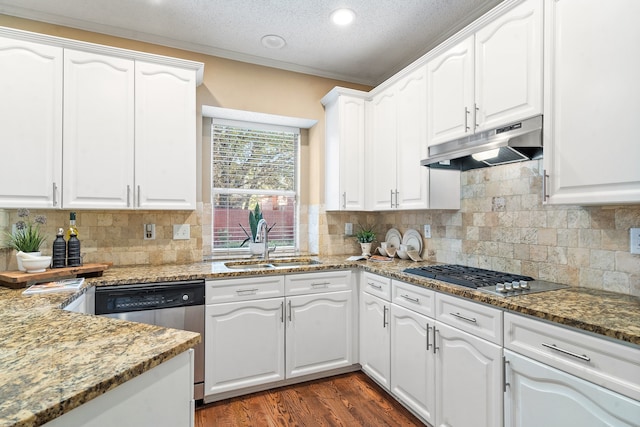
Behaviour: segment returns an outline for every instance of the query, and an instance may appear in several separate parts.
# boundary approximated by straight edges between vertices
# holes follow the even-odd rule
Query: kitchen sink
[[[261,263],[257,263],[254,261],[232,261],[223,263],[228,269],[242,270],[269,269],[280,268],[303,267],[305,266],[321,264],[320,261],[309,259],[276,259]]]

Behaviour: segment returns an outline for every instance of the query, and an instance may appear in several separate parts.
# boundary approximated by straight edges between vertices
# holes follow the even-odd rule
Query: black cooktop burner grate
[[[423,277],[431,278],[454,284],[476,289],[501,283],[517,281],[531,281],[535,279],[526,276],[500,272],[473,267],[469,267],[460,265],[439,265],[437,266],[429,266],[405,269],[404,272],[419,275]]]

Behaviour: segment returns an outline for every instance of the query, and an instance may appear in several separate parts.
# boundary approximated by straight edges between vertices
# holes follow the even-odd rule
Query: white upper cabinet
[[[360,211],[365,209],[365,102],[366,93],[342,88],[335,88],[321,100],[325,108],[325,208],[332,211],[339,210]]]
[[[196,94],[196,71],[166,65],[137,61],[135,72],[135,207],[141,209],[196,209]]]
[[[455,139],[473,133],[472,124],[474,113],[474,50],[473,37],[469,37],[428,62],[427,66],[428,78],[427,113],[428,145],[433,145]]]
[[[196,107],[195,90],[202,78],[203,64],[195,62],[64,39],[0,27],[0,91],[3,101],[0,106],[0,141],[5,156],[14,160],[29,156],[29,174],[24,173],[24,162],[15,161],[4,165],[0,171],[0,208],[129,209],[196,209]]]
[[[397,186],[396,178],[397,170],[396,159],[397,145],[397,99],[395,85],[374,96],[370,102],[368,113],[369,131],[369,142],[367,152],[367,167],[369,187],[368,191],[369,195],[368,202],[372,210],[387,210],[396,208],[397,202],[396,198]]]
[[[475,90],[476,110],[475,125],[477,131],[491,129],[515,121],[541,114],[542,108],[543,9],[541,0],[528,0],[494,21],[477,32],[475,36]]]
[[[64,102],[63,199],[64,207],[73,209],[94,208],[125,209],[132,206],[134,150],[134,61],[116,57],[74,50],[64,49]]]
[[[62,102],[63,48],[8,38],[0,37],[0,91],[2,101],[0,103],[0,144],[3,161],[0,170],[0,207],[11,208],[55,208],[60,206],[60,190],[62,183]]]
[[[640,14],[640,2],[629,0],[603,3],[595,0],[557,0],[545,4],[545,106],[544,129],[545,201],[550,204],[595,204],[640,203],[640,144],[638,140],[637,122],[640,115],[640,56],[637,51],[640,34],[637,18]]]
[[[427,95],[427,67],[422,65],[373,97],[370,102],[368,114],[370,136],[367,154],[368,180],[371,184],[369,189],[368,204],[372,210],[409,209],[459,209],[460,172],[452,171],[433,171],[420,165],[420,160],[427,157],[426,133]],[[438,197],[443,188],[431,185],[432,174],[445,175],[451,184],[447,189],[454,188],[453,197]]]
[[[428,145],[435,145],[540,114],[542,110],[542,0],[527,0],[494,19],[490,23],[433,58],[427,63],[428,71]]]

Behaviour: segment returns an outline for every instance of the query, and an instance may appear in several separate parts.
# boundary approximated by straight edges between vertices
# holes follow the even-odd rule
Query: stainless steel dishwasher
[[[204,388],[204,358],[205,280],[192,280],[190,281],[178,281],[97,287],[95,293],[95,314],[119,319],[200,333],[203,341],[194,348],[194,400],[203,400]]]

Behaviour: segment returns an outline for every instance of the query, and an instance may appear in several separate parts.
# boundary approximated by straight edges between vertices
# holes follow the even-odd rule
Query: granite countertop
[[[0,287],[0,411],[0,426],[39,426],[69,411],[191,348],[200,341],[200,334],[170,329],[60,310],[75,297],[68,294],[54,294],[23,296],[22,291]]]
[[[68,294],[22,295],[22,290],[13,290],[0,287],[0,321],[2,325],[0,355],[0,426],[39,426],[61,415],[192,347],[201,340],[198,334],[85,314],[71,313],[60,309],[76,297]],[[322,263],[301,267],[287,267],[264,270],[231,270],[221,262],[206,262],[181,265],[118,267],[107,270],[102,277],[86,279],[84,287],[180,280],[226,278],[356,268],[508,310],[579,329],[640,347],[640,298],[608,292],[574,287],[536,294],[505,298],[434,280],[402,273],[405,268],[418,265],[411,261],[376,262],[372,261],[346,261],[346,256],[316,258]]]

